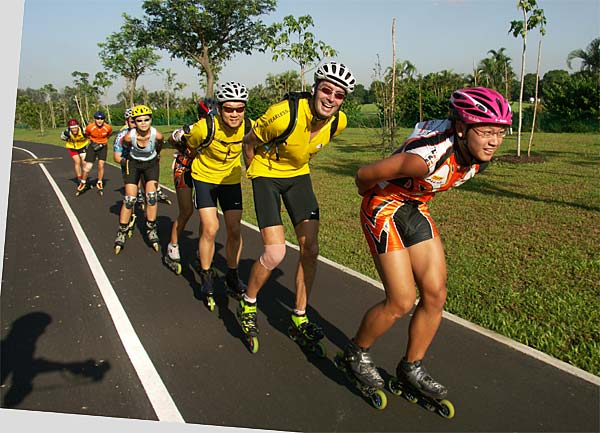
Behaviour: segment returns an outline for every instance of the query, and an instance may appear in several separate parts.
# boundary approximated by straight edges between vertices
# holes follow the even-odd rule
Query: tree
[[[74,82],[76,90],[76,94],[73,96],[81,119],[81,123],[85,124],[90,117],[89,112],[90,112],[89,105],[89,96],[93,93],[93,89],[89,81],[89,73],[84,72],[74,71],[71,75],[75,78]]]
[[[543,9],[537,8],[536,0],[518,0],[516,8],[522,10],[523,16],[523,21],[515,20],[511,21],[511,26],[509,31],[516,38],[520,36],[523,40],[521,66],[521,82],[519,98],[519,116],[518,125],[517,148],[517,156],[520,157],[522,122],[523,112],[522,114],[523,98],[523,80],[525,73],[525,66],[527,39],[527,33],[538,26],[545,27],[546,21]]]
[[[600,37],[593,39],[585,50],[579,49],[571,51],[568,55],[566,63],[569,69],[572,69],[572,61],[576,59],[582,60],[581,61],[580,71],[600,72]]]
[[[104,95],[106,91],[112,84],[108,72],[99,72],[95,74],[93,84],[92,82],[94,92],[96,95],[99,104],[101,104],[101,99]],[[108,104],[105,104],[105,108],[107,113],[107,119],[109,124],[112,124],[110,110]]]
[[[52,128],[56,128],[56,121],[54,109],[54,99],[57,93],[57,91],[52,84],[47,84],[41,89],[47,97],[47,101],[50,111],[50,116]]]
[[[168,51],[172,58],[182,59],[188,66],[201,70],[206,77],[206,94],[211,98],[214,94],[215,72],[219,71],[223,64],[239,53],[250,55],[255,48],[263,49],[259,46],[267,27],[255,17],[275,10],[276,0],[145,0],[142,6],[145,13],[145,24],[138,20],[134,24],[145,27],[144,35],[157,47]]]
[[[184,83],[176,83],[175,78],[177,74],[170,69],[165,70],[165,81],[164,79],[165,87],[165,98],[167,117],[167,125],[170,126],[170,106],[171,98],[175,99],[175,93],[183,89],[187,85]]]
[[[140,29],[140,23],[124,13],[122,15],[125,21],[119,32],[112,33],[107,38],[106,42],[97,44],[101,49],[99,53],[100,59],[105,69],[112,71],[115,75],[124,77],[126,81],[126,92],[129,96],[128,106],[134,106],[134,97],[137,81],[142,74],[158,71],[157,64],[160,59],[160,55],[156,54],[153,48],[148,44],[148,40]]]
[[[322,41],[315,41],[313,33],[306,30],[314,25],[313,19],[310,15],[300,16],[297,20],[291,15],[287,15],[284,19],[282,23],[276,23],[271,26],[264,36],[265,45],[273,52],[272,60],[276,61],[282,58],[288,58],[300,67],[300,74],[303,91],[306,87],[305,73],[315,67],[323,58],[335,56],[337,51]]]

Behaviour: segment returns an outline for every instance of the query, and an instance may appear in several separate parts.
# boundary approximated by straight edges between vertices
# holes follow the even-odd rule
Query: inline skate
[[[388,380],[387,385],[388,390],[396,395],[403,395],[403,397],[412,403],[418,403],[429,411],[436,412],[443,417],[449,419],[453,418],[455,414],[455,410],[452,403],[444,398],[447,394],[447,388],[436,381],[428,374],[421,360],[413,362],[409,362],[403,359],[398,365],[396,369],[396,376]]]
[[[121,225],[117,233],[117,236],[115,240],[114,245],[115,254],[119,254],[123,248],[127,239],[132,237],[135,225],[136,215],[132,213],[129,223],[126,225]]]
[[[258,337],[259,331],[257,325],[257,310],[256,303],[248,303],[243,299],[241,299],[238,305],[236,314],[243,332],[245,336],[246,342],[251,353],[257,353],[259,348]]]
[[[171,205],[172,203],[168,196],[164,193],[161,187],[160,186],[157,190],[157,197],[159,202]]]
[[[168,268],[172,270],[176,275],[180,275],[182,271],[182,268],[178,244],[173,244],[169,243],[167,249],[167,253],[164,257],[164,262]]]
[[[101,180],[97,180],[96,185],[97,193],[100,195],[98,196],[103,196],[103,181]]]
[[[231,297],[236,300],[241,300],[243,296],[247,289],[246,285],[242,282],[238,275],[237,269],[232,269],[230,268],[227,273],[225,277],[225,286],[227,294]]]
[[[200,277],[200,294],[209,311],[214,311],[215,307],[214,292],[214,275],[215,273],[212,267],[207,270],[202,270],[200,264],[198,260],[197,271]]]
[[[371,358],[370,353],[366,350],[362,349],[352,342],[350,342],[343,353],[341,352],[334,357],[334,363],[336,367],[340,369],[361,394],[368,399],[375,408],[382,411],[387,405],[387,398],[385,394],[382,390],[385,384]]]
[[[93,185],[91,183],[83,181],[80,181],[79,185],[77,187],[76,192],[76,196],[79,196],[83,194],[90,189],[94,188],[93,187]]]
[[[148,241],[148,242],[153,249],[157,252],[159,251],[160,247],[159,239],[156,226],[156,222],[155,221],[149,222],[151,221],[146,221],[146,233]]]
[[[291,319],[291,323],[288,329],[288,334],[292,340],[299,344],[301,348],[305,349],[310,353],[316,354],[318,357],[323,358],[326,356],[326,349],[322,342],[320,341],[324,336],[322,329],[312,321],[311,323],[306,315],[307,314],[301,315],[292,314]]]

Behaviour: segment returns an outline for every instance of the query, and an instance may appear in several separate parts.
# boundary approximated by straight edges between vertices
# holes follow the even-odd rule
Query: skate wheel
[[[121,251],[122,247],[120,246],[115,246],[114,249],[116,255],[118,255]]]
[[[418,401],[419,400],[417,396],[413,395],[410,391],[405,391],[403,394],[404,398],[408,401],[414,404],[416,404]]]
[[[448,400],[444,399],[439,402],[440,408],[438,409],[438,413],[443,417],[447,419],[451,419],[453,418],[455,414],[455,410],[453,404]]]
[[[374,407],[379,410],[384,410],[387,405],[387,398],[385,394],[382,390],[378,389],[370,396],[371,401]]]
[[[129,230],[127,233],[128,238],[131,238],[133,235],[133,230]]]
[[[182,267],[180,263],[179,262],[176,266],[176,267],[175,271],[176,275],[180,275],[182,272]]]
[[[258,352],[259,346],[258,338],[255,336],[248,336],[248,344],[250,352],[254,354]]]
[[[392,378],[388,380],[387,385],[387,389],[393,394],[399,396],[402,394],[402,390],[400,384],[398,380],[394,378]]]
[[[335,356],[333,360],[335,367],[341,370],[344,370],[342,361],[343,357],[343,354],[340,352],[338,352]]]
[[[325,358],[326,356],[326,349],[324,345],[320,342],[317,343],[311,347],[311,352],[313,353],[320,358]]]
[[[153,243],[155,244],[152,244],[152,247],[156,253],[157,252],[159,251],[159,245],[157,243]]]

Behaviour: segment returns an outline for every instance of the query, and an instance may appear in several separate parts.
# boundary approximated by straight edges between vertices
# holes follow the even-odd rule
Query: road
[[[2,352],[2,408],[269,430],[300,431],[370,431],[485,432],[490,431],[599,432],[599,378],[540,358],[446,316],[427,358],[428,367],[450,390],[449,397],[457,411],[451,421],[387,392],[388,404],[384,410],[376,410],[350,384],[332,362],[333,355],[342,349],[357,327],[365,310],[384,296],[378,286],[326,261],[320,262],[308,316],[323,325],[328,356],[322,359],[304,352],[286,334],[294,296],[293,285],[297,251],[292,247],[259,296],[260,352],[249,353],[236,320],[234,301],[225,297],[221,278],[217,284],[216,309],[211,313],[198,298],[198,278],[186,258],[192,257],[197,244],[198,216],[189,222],[181,244],[184,272],[178,277],[161,263],[161,256],[144,243],[139,226],[119,256],[113,250],[123,186],[118,168],[106,166],[104,197],[92,190],[76,198],[71,159],[63,148],[44,144],[15,142],[13,147],[1,296]],[[392,374],[406,344],[408,319],[403,319],[371,349],[384,375]],[[251,265],[263,250],[256,228],[243,226],[244,247],[240,264],[241,279],[247,279]],[[158,229],[164,251],[177,210],[175,205],[159,204]],[[218,235],[215,265],[221,273],[225,270],[223,229]]]

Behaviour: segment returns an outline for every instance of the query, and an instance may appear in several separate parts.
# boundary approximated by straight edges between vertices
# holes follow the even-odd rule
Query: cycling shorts
[[[79,149],[74,149],[68,148],[69,155],[72,157],[77,156],[81,154],[86,152],[86,147]]]
[[[143,177],[145,182],[154,181],[159,181],[159,161],[157,157],[148,161],[140,161],[133,159],[126,159],[122,160],[121,167],[124,184],[133,184],[137,185],[143,175]]]
[[[194,200],[196,209],[215,207],[219,204],[223,212],[231,210],[242,210],[242,199],[241,184],[228,184],[224,185],[208,183],[193,179],[193,181],[195,192]]]
[[[282,225],[281,210],[281,201],[282,199],[294,227],[304,220],[319,220],[319,208],[313,189],[310,174],[287,178],[280,178],[258,177],[252,179],[254,201],[259,229],[272,226]]]
[[[87,146],[86,150],[86,154],[85,161],[93,163],[96,159],[104,161],[106,161],[107,157],[107,147],[108,147],[105,143],[100,150],[96,151],[94,151],[91,144]]]
[[[371,195],[364,196],[361,204],[360,219],[362,229],[372,255],[376,255],[404,249],[419,243],[440,236],[429,211],[427,204],[413,200],[402,201],[383,196]]]

